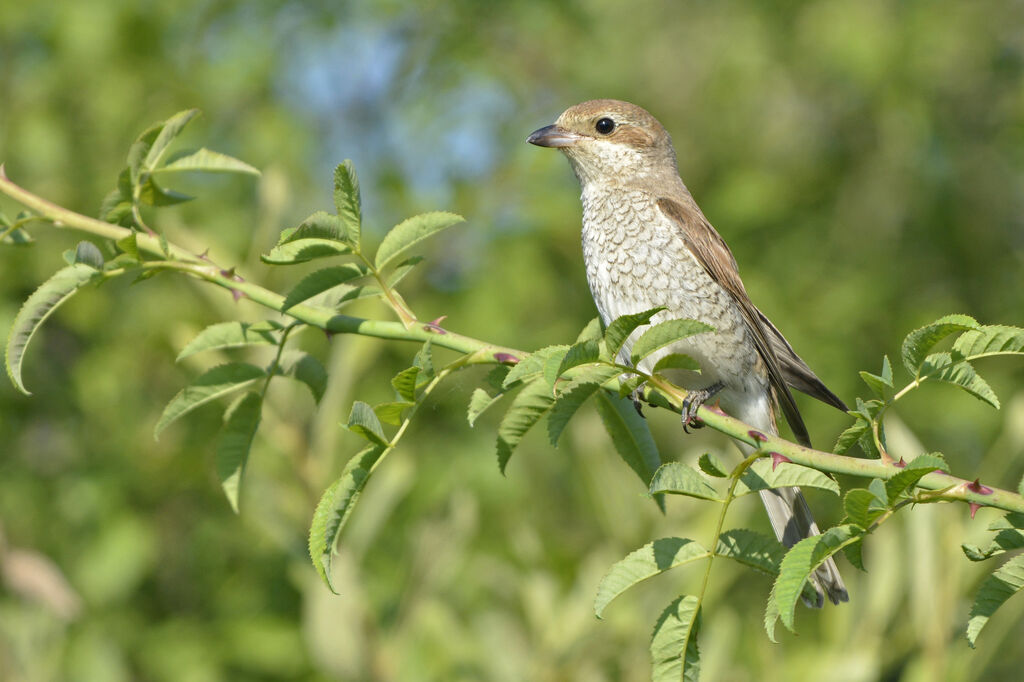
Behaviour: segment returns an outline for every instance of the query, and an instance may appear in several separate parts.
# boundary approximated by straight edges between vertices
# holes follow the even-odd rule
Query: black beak
[[[528,136],[527,142],[541,147],[562,148],[572,146],[582,137],[576,133],[563,129],[556,125],[549,125],[535,131]]]

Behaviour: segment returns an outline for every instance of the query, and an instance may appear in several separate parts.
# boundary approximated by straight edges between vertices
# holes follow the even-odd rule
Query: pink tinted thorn
[[[982,505],[973,502],[969,503],[970,511],[970,518],[973,520],[975,517],[976,512],[980,509]]]
[[[326,329],[323,330],[328,341],[332,340],[335,333],[333,331]]]
[[[236,303],[246,295],[244,293],[236,289],[231,289],[232,294],[233,298]]]
[[[790,459],[781,454],[776,452],[771,452],[772,464],[773,473],[778,465],[778,464],[783,463],[791,463]]]
[[[705,404],[703,407],[709,411],[715,414],[722,416],[727,416],[725,412],[721,408],[719,402],[716,401],[714,405],[709,405]]]
[[[499,352],[494,354],[494,359],[498,362],[502,364],[517,364],[521,361],[517,356],[507,353],[503,352]]]
[[[903,459],[902,455],[899,461],[894,463],[894,466],[901,469],[906,467],[906,463],[904,457]]]
[[[207,248],[200,254],[198,256],[199,259],[207,261],[209,260],[209,248]]]
[[[440,334],[447,334],[446,330],[440,327],[440,323],[448,316],[443,315],[428,323],[424,324],[424,330]]]
[[[966,487],[969,490],[974,493],[984,495],[989,495],[993,493],[993,489],[986,486],[980,484],[980,479],[975,479],[974,483],[968,483]]]
[[[767,436],[759,431],[753,429],[748,431],[748,436],[755,440],[759,442],[764,442],[768,440]]]

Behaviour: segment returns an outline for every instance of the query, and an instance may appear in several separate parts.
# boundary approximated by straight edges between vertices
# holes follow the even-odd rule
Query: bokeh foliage
[[[204,110],[186,135],[263,169],[259,184],[228,177],[195,183],[202,200],[160,213],[167,234],[280,289],[295,276],[258,263],[280,229],[330,203],[329,168],[351,156],[360,170],[369,239],[411,213],[450,209],[470,219],[438,238],[405,289],[415,310],[468,334],[527,349],[568,341],[593,313],[578,252],[578,189],[563,160],[523,144],[524,136],[582,98],[619,96],[647,107],[673,132],[683,178],[736,254],[750,294],[833,389],[850,402],[860,391],[857,369],[874,369],[910,329],[953,310],[989,323],[1022,324],[1024,277],[1024,10],[1018,2],[743,2],[644,4],[604,2],[266,3],[6,2],[0,10],[0,160],[19,184],[83,213],[96,214],[137,131],[188,106]],[[280,384],[270,391],[240,518],[225,503],[211,463],[220,411],[199,411],[151,441],[161,408],[208,360],[171,361],[195,331],[217,320],[259,314],[224,293],[162,276],[132,288],[121,282],[76,297],[47,325],[26,368],[31,400],[0,383],[0,509],[6,567],[0,599],[0,678],[19,680],[437,679],[642,680],[648,675],[646,630],[674,585],[653,582],[592,619],[592,599],[601,574],[612,562],[656,536],[709,533],[714,511],[674,499],[662,518],[613,451],[593,412],[573,421],[556,451],[538,433],[527,436],[502,479],[493,456],[494,414],[470,431],[463,420],[468,394],[455,382],[440,389],[374,483],[348,528],[334,579],[342,597],[330,596],[309,567],[304,536],[318,494],[361,444],[338,427],[354,399],[387,399],[391,374],[407,365],[416,347],[358,339],[303,337],[303,345],[330,364],[332,380],[318,410],[303,389]],[[972,653],[958,635],[981,570],[963,559],[958,544],[966,533],[985,541],[986,510],[972,523],[961,506],[919,510],[878,535],[865,556],[868,574],[851,575],[851,605],[801,616],[802,637],[768,643],[759,622],[765,587],[718,575],[710,588],[716,616],[704,620],[703,671],[707,679],[971,680],[1011,678],[1020,667],[1021,603],[1008,602]],[[949,389],[930,390],[899,408],[907,429],[890,422],[890,446],[895,453],[942,449],[954,470],[1011,488],[1024,470],[1024,374],[1008,362],[987,374],[1005,404],[998,413]],[[0,251],[0,329],[6,330],[21,300],[56,268],[76,237],[45,229],[38,248]],[[710,433],[682,438],[671,416],[648,411],[665,456],[693,460],[708,448],[733,462],[733,448]],[[803,401],[813,440],[826,447],[848,419]],[[45,579],[36,592],[22,586],[43,556],[55,563],[79,602]],[[747,503],[750,524],[764,527],[757,504]]]

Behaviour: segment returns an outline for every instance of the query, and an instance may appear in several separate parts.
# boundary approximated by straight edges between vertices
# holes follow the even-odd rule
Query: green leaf
[[[315,357],[306,352],[295,350],[290,350],[283,353],[280,358],[278,367],[281,375],[289,377],[306,385],[309,389],[316,403],[320,403],[326,391],[328,379],[328,373],[320,361]]]
[[[653,326],[641,335],[632,347],[631,360],[635,367],[644,358],[654,352],[688,337],[701,333],[714,332],[714,327],[695,320],[679,319],[665,321]]]
[[[715,552],[716,556],[722,556],[769,575],[777,575],[782,558],[785,553],[785,548],[776,538],[747,529],[740,528],[725,531],[720,535]]]
[[[372,468],[386,450],[383,445],[371,445],[350,459],[341,475],[323,494],[316,508],[311,525],[309,537],[309,551],[314,567],[332,592],[337,593],[332,581],[332,562],[338,540],[371,474]]]
[[[30,395],[22,380],[22,365],[27,348],[35,333],[45,320],[63,303],[83,286],[102,277],[101,273],[88,265],[76,264],[61,269],[32,293],[22,306],[15,318],[8,337],[5,354],[7,373],[14,386],[24,394]]]
[[[427,340],[421,347],[414,357],[413,362],[414,366],[419,367],[421,377],[428,380],[433,379],[436,375],[433,360],[431,341]]]
[[[1024,554],[1011,558],[992,574],[985,579],[980,588],[971,610],[966,633],[969,645],[974,648],[978,636],[991,617],[1005,601],[1021,590],[1024,585]]]
[[[362,266],[355,263],[346,263],[341,265],[318,270],[306,276],[287,294],[281,311],[283,312],[295,305],[342,284],[366,275],[368,271]]]
[[[569,347],[565,345],[556,345],[542,348],[526,356],[510,369],[503,382],[503,387],[508,388],[518,381],[531,381],[541,374],[549,358],[556,355],[564,355]]]
[[[567,383],[559,386],[559,390],[563,391],[567,390],[576,384],[591,383],[602,385],[621,375],[623,371],[610,365],[600,364],[581,366],[576,368],[569,373],[571,380]]]
[[[344,283],[331,290],[329,295],[324,299],[324,307],[340,309],[350,302],[361,299],[379,295],[383,293],[379,287],[372,285],[349,286]]]
[[[652,373],[658,373],[668,369],[680,369],[700,372],[701,370],[699,363],[689,355],[672,353],[660,358],[652,369]]]
[[[651,642],[652,670],[652,682],[697,682],[699,677],[699,665],[700,661],[697,639],[701,624],[699,601],[695,596],[683,596],[671,603],[661,615],[655,626]]]
[[[238,514],[240,490],[253,439],[260,423],[262,403],[262,398],[258,393],[250,391],[243,395],[230,406],[225,414],[225,419],[215,457],[217,473],[232,510]]]
[[[402,415],[405,410],[415,405],[415,402],[401,401],[395,401],[393,402],[387,402],[376,405],[373,409],[380,421],[391,425],[398,426],[402,424]]]
[[[331,240],[318,238],[310,238],[292,241],[273,247],[269,253],[260,255],[261,260],[265,263],[273,265],[289,265],[307,262],[316,259],[348,254],[352,251],[349,246],[343,243]]]
[[[74,256],[74,263],[80,263],[88,266],[96,270],[102,270],[104,265],[104,258],[98,247],[91,242],[87,241],[82,241],[77,244]]]
[[[841,433],[836,443],[833,448],[833,452],[839,454],[845,454],[859,441],[862,436],[870,433],[871,427],[871,423],[858,416],[854,424]]]
[[[905,367],[915,378],[919,376],[921,366],[929,352],[937,343],[951,334],[981,328],[975,319],[965,315],[948,315],[910,333],[905,339],[902,346],[902,357]]]
[[[935,470],[949,471],[949,468],[941,454],[937,453],[921,455],[910,461],[903,470],[885,482],[886,493],[889,501],[894,502],[900,496],[914,487],[921,478]]]
[[[199,407],[209,402],[249,386],[256,381],[266,378],[266,373],[262,368],[246,363],[226,363],[209,369],[176,395],[165,408],[154,430],[154,437],[157,438],[164,429],[179,418]]]
[[[781,462],[773,468],[772,458],[760,458],[745,470],[738,481],[734,491],[735,497],[766,489],[796,486],[819,488],[840,495],[840,488],[834,480],[822,472],[790,462]]]
[[[182,172],[216,172],[260,175],[260,170],[236,158],[204,148],[194,151],[180,154],[165,165],[153,169],[153,174],[160,174]]]
[[[965,332],[959,337],[953,345],[953,351],[961,353],[965,358],[970,359],[986,356],[1021,353],[1024,349],[1024,329],[1018,327],[998,325],[983,325],[979,329]]]
[[[234,321],[217,323],[204,329],[185,346],[175,360],[180,361],[185,358],[202,351],[223,349],[257,345],[275,345],[279,342],[276,332],[283,328],[279,323],[270,321],[251,323]]]
[[[570,347],[558,366],[554,378],[547,377],[549,384],[553,385],[556,379],[564,374],[568,370],[578,366],[598,362],[600,355],[599,340],[595,339],[591,339],[585,341],[579,342]]]
[[[34,242],[34,240],[29,232],[21,228],[18,228],[8,233],[4,230],[0,230],[3,236],[0,240],[0,244],[11,246],[25,246]]]
[[[553,388],[556,381],[559,375],[558,371],[564,358],[568,351],[566,348],[566,351],[552,354],[546,358],[544,365],[542,369],[542,374],[548,386]]]
[[[630,401],[616,398],[607,391],[602,390],[597,393],[597,408],[602,421],[619,455],[634,471],[646,486],[650,486],[655,473],[661,465],[661,457],[654,440],[650,433],[646,420],[639,415]],[[656,496],[656,501],[663,510],[664,501]]]
[[[157,207],[172,206],[191,201],[194,197],[172,190],[161,187],[152,175],[147,175],[140,181],[139,200],[144,204]]]
[[[350,430],[364,437],[373,444],[385,446],[389,444],[384,434],[381,423],[372,407],[363,401],[354,401],[346,427]]]
[[[430,212],[412,217],[400,223],[389,231],[378,249],[375,259],[375,265],[378,270],[385,268],[394,260],[421,241],[446,228],[464,221],[462,217],[452,213],[444,212]]]
[[[886,389],[887,387],[891,389],[893,387],[887,385],[882,377],[862,370],[859,374],[862,379],[873,392],[880,397],[884,398],[886,394]]]
[[[614,360],[629,336],[639,327],[648,323],[657,314],[666,308],[658,307],[639,313],[624,315],[614,320],[606,329],[604,338],[609,359]]]
[[[780,616],[777,603],[773,593],[770,593],[766,608],[764,620],[764,626],[769,640],[774,643],[778,643],[775,637],[775,628]]]
[[[719,494],[700,474],[689,466],[680,462],[670,462],[659,468],[650,483],[650,491],[653,495],[661,493],[683,495],[703,499],[721,501]]]
[[[497,450],[499,469],[503,473],[512,454],[525,434],[551,407],[553,400],[550,389],[543,381],[534,380],[523,387],[515,397],[510,407],[499,424],[497,443]]]
[[[504,392],[499,392],[493,396],[489,395],[483,388],[477,388],[472,392],[467,414],[467,421],[471,427],[475,426],[475,422],[481,415],[485,411],[504,396]]]
[[[1016,512],[1008,512],[1007,514],[989,524],[988,530],[999,530],[1011,528],[1024,529],[1024,513]]]
[[[619,385],[618,396],[624,398],[632,396],[634,392],[638,392],[646,382],[646,378],[641,375],[632,374],[621,380]]]
[[[146,149],[145,155],[136,171],[141,170],[151,171],[158,165],[171,142],[180,134],[183,129],[195,116],[199,114],[199,110],[194,108],[179,112],[162,123],[157,124],[144,133],[138,140]],[[153,131],[158,131],[151,144],[146,144],[147,139],[151,137]]]
[[[867,528],[886,511],[887,505],[868,489],[864,488],[856,488],[848,491],[845,496],[843,502],[846,520],[863,528]]]
[[[550,442],[556,446],[564,429],[572,417],[578,410],[601,386],[596,383],[579,383],[573,382],[571,386],[560,392],[554,402],[548,418],[548,433]]]
[[[390,382],[399,396],[406,401],[415,401],[415,395],[417,384],[417,379],[420,373],[420,367],[416,366],[411,366],[398,373]]]
[[[808,578],[824,561],[846,546],[859,540],[864,530],[856,525],[848,524],[830,528],[823,533],[803,539],[791,548],[782,559],[779,575],[773,587],[771,600],[775,602],[781,620],[790,631],[794,631],[795,606],[801,595]]]
[[[979,375],[975,371],[970,363],[962,359],[955,357],[950,353],[937,353],[927,356],[920,368],[919,377],[935,380],[959,386],[972,395],[999,410],[1000,402],[990,385]]]
[[[728,470],[714,454],[710,453],[703,453],[698,460],[698,465],[704,473],[715,477],[724,478],[728,476]]]
[[[987,549],[981,550],[978,546],[963,544],[962,549],[970,561],[981,561],[1009,551],[1024,548],[1024,531],[1017,529],[1006,529],[999,532]]]
[[[387,286],[393,288],[403,280],[408,273],[412,270],[414,266],[423,261],[423,257],[419,256],[415,256],[404,260],[394,268],[387,278]]]
[[[354,165],[350,159],[346,159],[343,163],[337,166],[334,173],[334,201],[338,215],[344,225],[345,239],[354,247],[359,247],[361,236],[361,200],[358,180]]]
[[[125,168],[119,173],[116,188],[106,195],[102,201],[99,213],[100,219],[111,223],[127,226],[132,224],[132,182],[129,168]]]
[[[867,489],[879,499],[884,506],[890,506],[890,500],[889,500],[885,482],[880,479],[872,479],[869,483]]]
[[[578,344],[586,341],[593,340],[600,342],[603,338],[602,326],[600,317],[595,317],[589,321],[587,325],[580,332],[575,342]]]
[[[863,562],[863,540],[846,545],[843,549],[844,554],[852,565],[859,570],[866,572],[865,566]]]
[[[142,256],[137,245],[137,233],[133,232],[128,236],[116,241],[116,246],[125,254],[138,261],[142,261]]]
[[[594,607],[595,615],[600,619],[608,604],[632,586],[674,568],[710,557],[708,550],[693,540],[676,537],[669,537],[653,541],[634,551],[613,565],[599,583]]]
[[[883,363],[880,377],[884,384],[890,388],[894,388],[894,380],[892,367],[887,354],[883,356]]]
[[[282,230],[276,246],[281,246],[288,243],[306,239],[321,239],[339,242],[348,247],[348,251],[351,252],[351,245],[346,242],[346,235],[343,221],[338,216],[329,214],[324,211],[316,211],[304,220],[298,227]]]

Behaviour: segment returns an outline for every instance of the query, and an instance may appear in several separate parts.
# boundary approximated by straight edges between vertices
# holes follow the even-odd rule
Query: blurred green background
[[[526,350],[567,341],[594,315],[579,256],[579,189],[561,155],[524,144],[525,136],[577,101],[597,97],[627,98],[649,109],[672,132],[683,179],[736,254],[749,292],[820,376],[847,401],[865,393],[856,370],[876,370],[909,330],[948,312],[968,313],[987,323],[1024,324],[1024,4],[1017,2],[741,2],[262,2],[80,0],[0,5],[0,156],[12,180],[58,203],[94,216],[140,130],[184,108],[203,109],[184,141],[236,155],[265,171],[261,179],[207,178],[186,187],[202,199],[155,215],[165,233],[273,288],[286,289],[301,273],[258,262],[279,230],[330,204],[330,168],[350,156],[359,170],[371,240],[406,215],[439,208],[462,213],[469,221],[429,243],[426,263],[402,286],[422,320],[445,315],[450,329]],[[386,399],[390,374],[409,363],[414,346],[305,333],[300,342],[332,367],[330,390],[318,411],[302,388],[275,383],[252,455],[240,518],[230,512],[211,465],[221,410],[202,409],[152,441],[152,428],[166,400],[217,358],[198,356],[176,366],[175,353],[202,326],[224,319],[261,319],[264,311],[207,287],[166,275],[133,287],[122,281],[81,293],[46,324],[26,362],[30,399],[0,381],[0,679],[13,681],[424,680],[645,680],[649,674],[647,639],[661,608],[700,580],[695,571],[671,573],[624,596],[597,622],[591,604],[600,576],[616,559],[657,536],[709,536],[715,508],[675,499],[662,517],[612,449],[592,409],[579,414],[556,451],[539,428],[526,439],[501,477],[492,451],[498,409],[470,430],[463,415],[475,376],[457,377],[441,389],[373,480],[343,539],[337,574],[342,596],[331,596],[310,567],[304,538],[316,499],[360,442],[338,427],[354,399]],[[716,564],[701,640],[705,680],[1017,680],[1024,661],[1024,599],[1009,601],[971,652],[961,636],[971,598],[986,568],[966,562],[959,543],[983,542],[994,513],[944,505],[918,509],[880,531],[865,548],[866,575],[843,563],[853,600],[847,606],[798,614],[799,635],[771,645],[761,627],[769,580]],[[980,367],[1004,401],[999,413],[948,387],[929,387],[901,404],[890,436],[897,455],[941,449],[958,474],[1013,488],[1024,472],[1024,372],[1018,363],[994,361]],[[0,328],[5,334],[22,300],[55,269],[78,236],[39,226],[35,247],[0,249]],[[692,460],[708,449],[733,458],[732,446],[711,432],[683,438],[672,415],[647,411],[665,457]],[[815,443],[827,448],[847,422],[844,415],[800,397]],[[738,504],[730,523],[768,529],[757,502]],[[810,494],[821,516],[832,501]],[[357,313],[386,316],[371,303]]]

